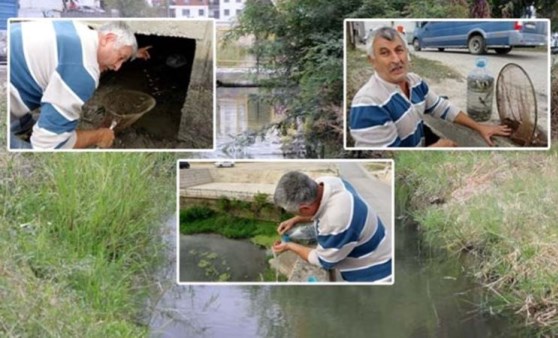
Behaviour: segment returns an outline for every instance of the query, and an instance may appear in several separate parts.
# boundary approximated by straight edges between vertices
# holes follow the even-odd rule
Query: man
[[[368,46],[368,58],[376,72],[369,81],[359,90],[353,99],[350,114],[350,132],[355,142],[355,147],[369,147],[373,148],[392,147],[417,147],[425,145],[425,138],[423,114],[427,114],[463,125],[477,131],[489,146],[494,146],[491,137],[495,135],[508,136],[512,131],[506,126],[501,126],[482,124],[478,123],[452,105],[446,100],[436,95],[418,75],[408,72],[409,64],[406,44],[396,30],[388,26],[374,30]],[[437,147],[455,147],[456,143],[448,139],[441,139],[430,146]]]
[[[391,244],[391,236],[375,213],[348,182],[336,177],[321,177],[314,180],[300,172],[292,171],[283,175],[277,185],[274,195],[275,204],[296,216],[280,224],[277,230],[281,235],[299,223],[313,221],[316,228],[318,246],[314,249],[291,242],[277,242],[273,247],[274,252],[292,251],[305,260],[314,265],[327,269],[338,268],[344,281],[356,281],[375,282],[391,280],[392,269]]]
[[[93,146],[108,148],[113,144],[114,134],[110,128],[101,128],[94,130],[76,130],[80,118],[82,105],[90,99],[98,85],[101,72],[109,70],[117,71],[123,63],[133,56],[145,59],[149,58],[148,47],[138,50],[134,34],[125,23],[112,21],[100,27],[97,32],[80,23],[71,21],[39,21],[33,22],[12,23],[10,34],[10,148],[57,149],[85,148]],[[33,126],[30,143],[16,136],[28,130]],[[31,111],[40,107],[40,114],[36,124],[31,115]]]

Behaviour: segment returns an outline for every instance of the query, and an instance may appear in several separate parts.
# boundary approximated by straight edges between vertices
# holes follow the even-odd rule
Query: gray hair
[[[396,38],[400,39],[403,43],[403,46],[407,49],[406,43],[405,42],[397,30],[393,29],[395,28],[385,26],[374,30],[372,32],[367,43],[367,53],[370,58],[374,58],[373,50],[373,46],[374,42],[378,37],[390,41],[395,41]]]
[[[287,212],[296,214],[299,210],[300,205],[304,203],[310,203],[315,201],[318,195],[318,185],[315,181],[305,174],[295,171],[291,171],[282,176],[277,185],[274,195],[274,203],[279,206],[285,209]]]
[[[137,42],[134,34],[130,27],[126,23],[122,21],[110,21],[100,26],[98,30],[102,35],[111,33],[116,36],[115,44],[115,48],[120,48],[124,46],[130,46],[132,49],[132,55],[135,56],[137,52],[138,48]]]

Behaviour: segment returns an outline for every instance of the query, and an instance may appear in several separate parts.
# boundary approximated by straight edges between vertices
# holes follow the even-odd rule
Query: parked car
[[[189,169],[190,167],[190,166],[189,162],[185,161],[179,161],[179,169]]]
[[[218,161],[217,163],[216,161],[214,165],[218,168],[229,167],[234,167],[234,161]]]
[[[413,36],[413,44],[415,51],[420,51],[425,48],[437,48],[440,52],[448,48],[468,49],[471,54],[485,54],[488,49],[494,49],[497,54],[506,54],[516,47],[530,47],[545,46],[547,41],[548,24],[543,21],[524,20],[488,21],[429,21],[421,22],[415,30]]]
[[[553,54],[557,54],[558,52],[558,32],[557,34],[556,32],[552,34],[551,45],[551,53]]]

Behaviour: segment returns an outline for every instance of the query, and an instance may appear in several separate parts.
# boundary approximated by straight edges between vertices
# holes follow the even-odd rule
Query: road
[[[482,55],[488,60],[488,68],[492,74],[496,79],[503,66],[509,63],[515,63],[521,66],[526,72],[530,78],[536,92],[539,116],[543,119],[545,125],[549,114],[548,94],[550,67],[550,62],[547,54],[533,50],[517,49],[506,55],[498,55],[491,51],[486,55]],[[474,67],[475,60],[478,56],[470,54],[465,50],[447,50],[440,52],[431,49],[418,52],[413,51],[411,46],[411,53],[420,57],[441,62],[458,72],[465,78]],[[461,105],[458,107],[466,107]]]
[[[338,162],[338,166],[341,177],[351,183],[363,198],[373,207],[387,227],[393,230],[392,217],[392,204],[393,192],[391,186],[369,175],[363,168],[361,163],[351,162],[346,161],[344,162]]]

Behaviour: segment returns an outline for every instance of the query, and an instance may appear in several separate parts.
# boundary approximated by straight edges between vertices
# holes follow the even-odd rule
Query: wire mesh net
[[[503,67],[498,76],[496,87],[496,98],[499,116],[502,123],[510,127],[512,131],[510,138],[513,142],[521,146],[546,146],[546,141],[537,127],[537,121],[538,117],[535,90],[529,77],[522,67],[513,63],[509,63]]]

